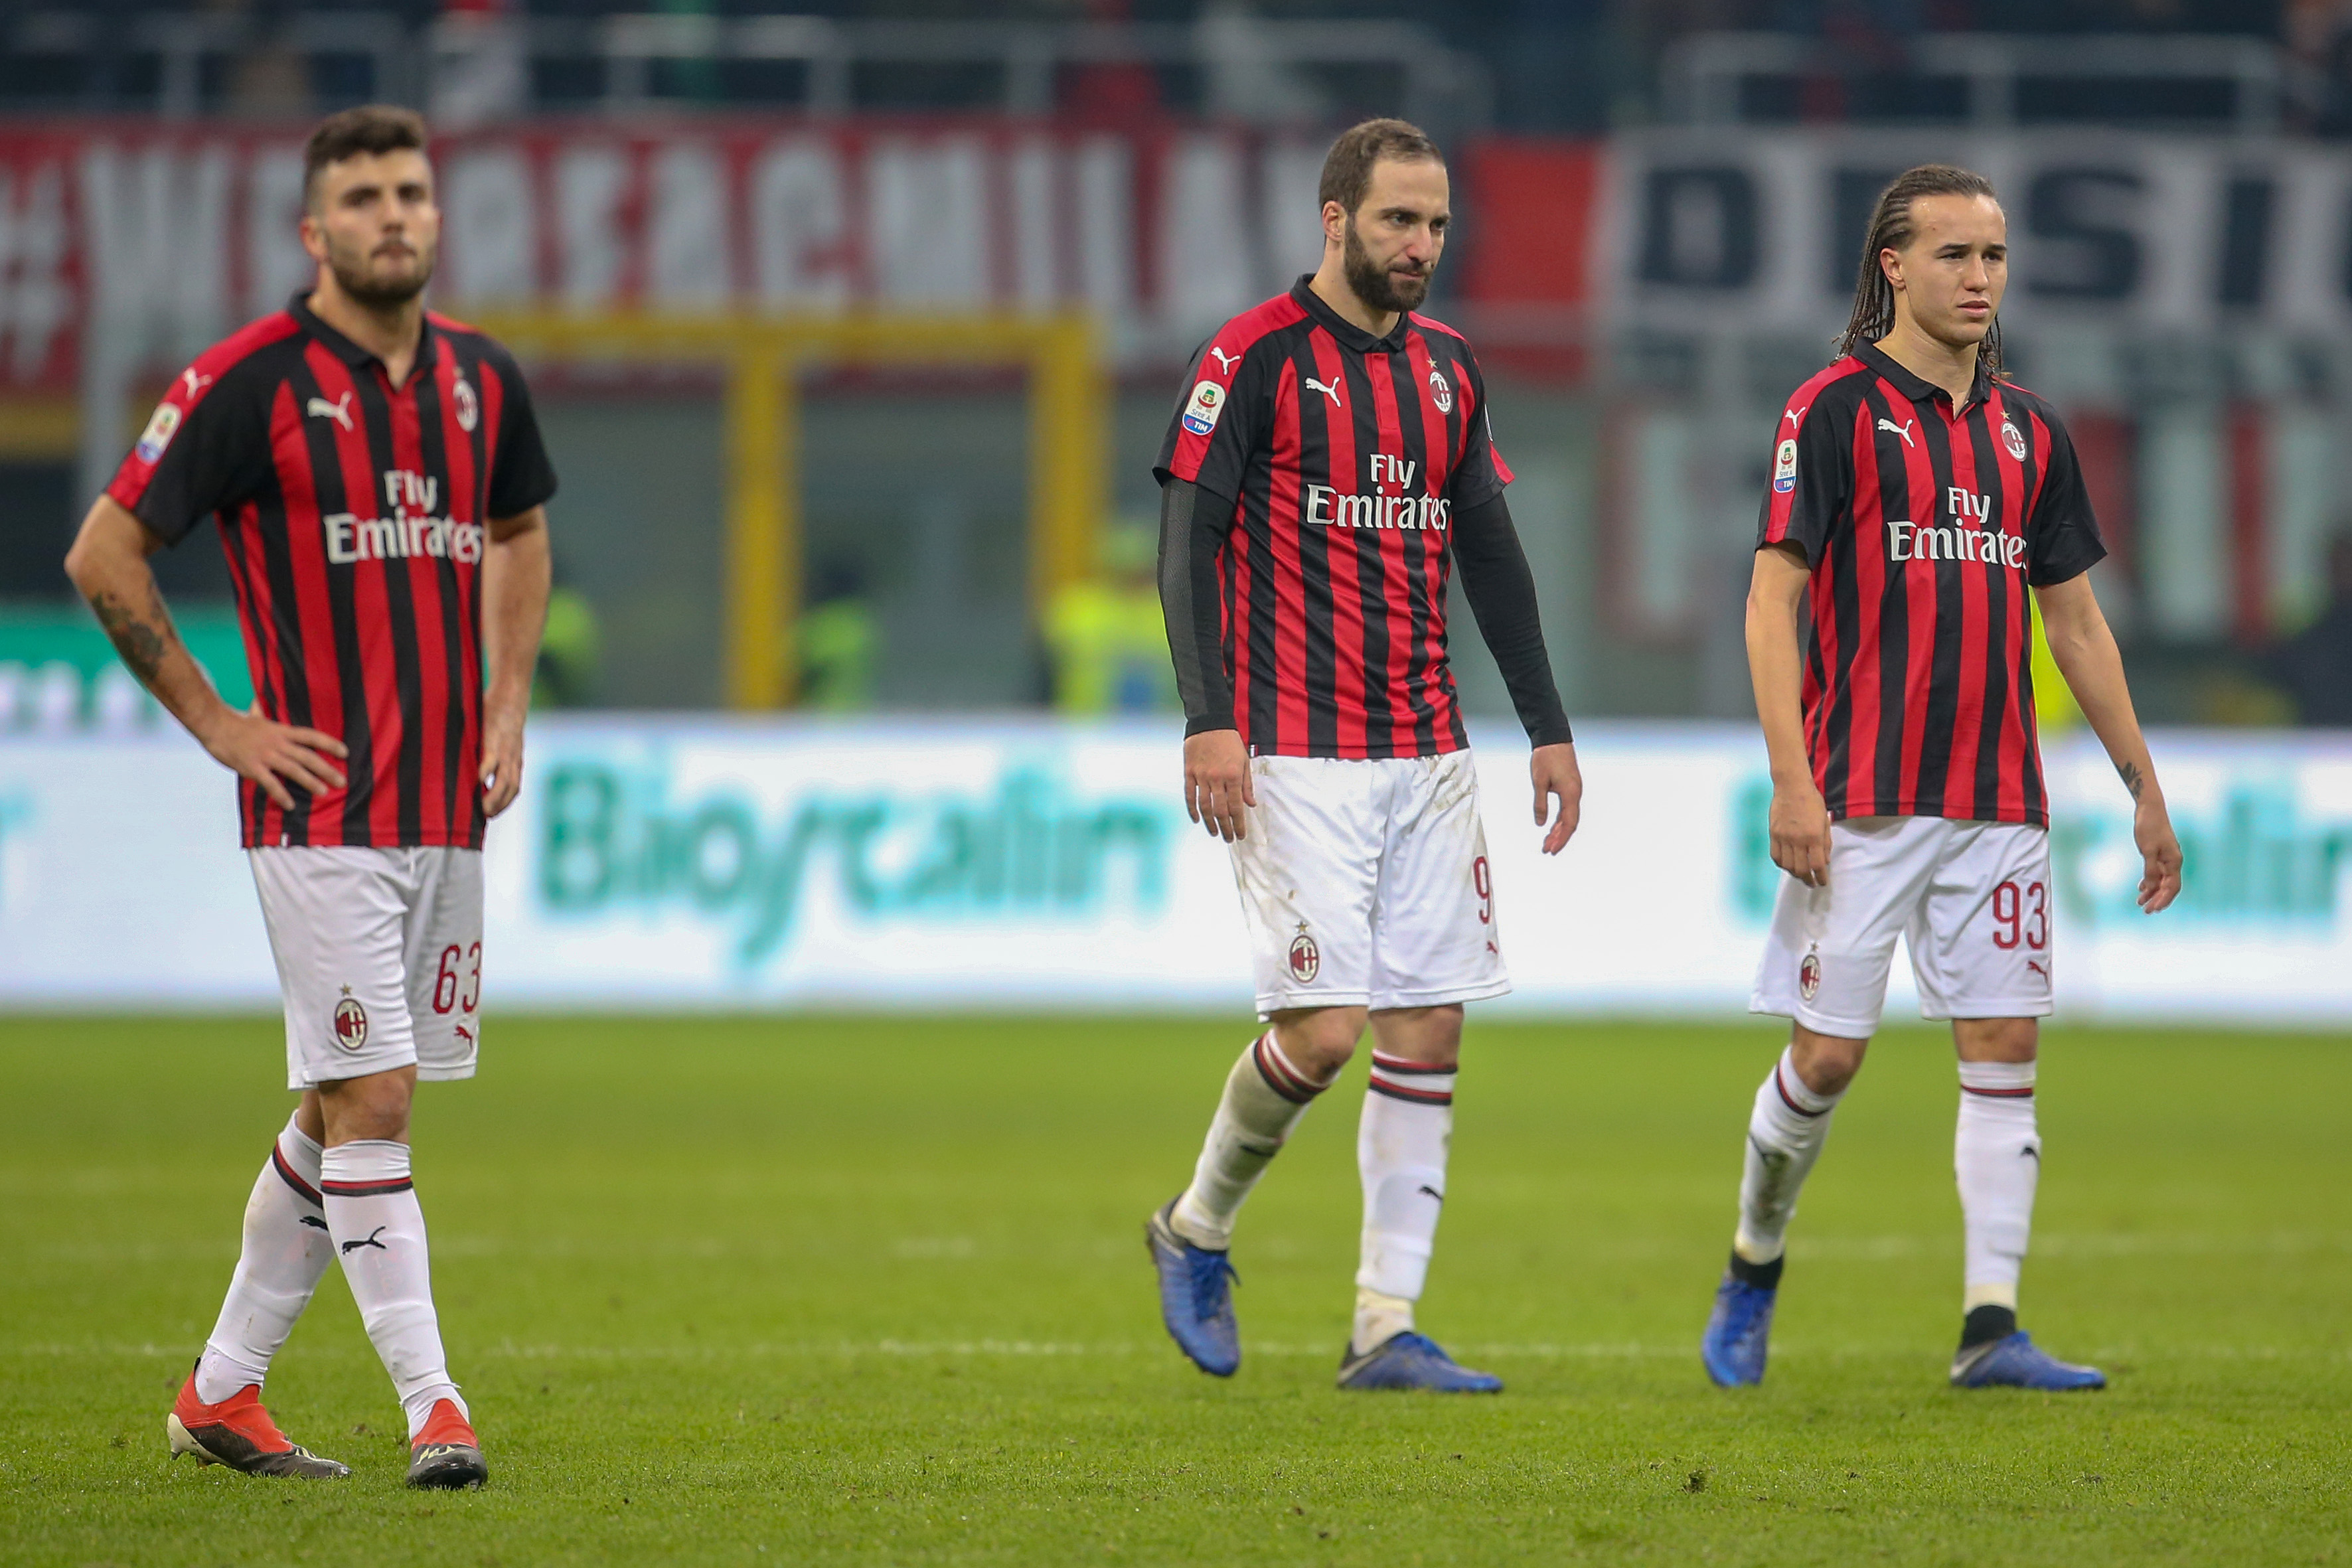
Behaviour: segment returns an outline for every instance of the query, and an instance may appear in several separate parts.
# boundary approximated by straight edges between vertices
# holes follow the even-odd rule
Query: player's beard
[[[1344,276],[1351,290],[1369,310],[1383,314],[1406,312],[1418,308],[1427,296],[1431,276],[1425,272],[1417,277],[1402,277],[1373,260],[1361,241],[1354,221],[1349,223],[1343,246]]]
[[[419,264],[410,275],[394,279],[379,278],[369,271],[364,256],[355,261],[330,247],[329,265],[342,293],[355,303],[368,310],[384,310],[403,305],[418,296],[430,281],[436,258],[433,251],[418,247]]]

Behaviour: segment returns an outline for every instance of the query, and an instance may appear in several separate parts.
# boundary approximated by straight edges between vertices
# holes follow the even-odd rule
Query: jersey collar
[[[1392,353],[1404,352],[1406,334],[1412,312],[1401,312],[1396,324],[1387,335],[1376,338],[1339,315],[1311,289],[1312,274],[1302,274],[1290,290],[1291,298],[1345,348],[1360,353]]]
[[[1858,343],[1853,351],[1855,357],[1888,381],[1915,404],[1940,400],[1948,403],[1948,395],[1943,388],[1915,374],[1874,343]],[[1965,404],[1955,415],[1990,399],[1993,382],[1980,353],[1974,383]]]
[[[288,310],[303,328],[345,363],[355,370],[373,366],[382,368],[381,359],[322,320],[307,303],[308,289],[297,292],[289,302]],[[410,379],[413,383],[418,372],[429,370],[436,362],[438,335],[428,311],[422,324],[420,339]]]

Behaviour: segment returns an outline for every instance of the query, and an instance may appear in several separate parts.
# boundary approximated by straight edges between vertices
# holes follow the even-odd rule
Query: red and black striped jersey
[[[2032,612],[2027,589],[2074,578],[2105,554],[2072,445],[2052,405],[2032,392],[1981,373],[1964,406],[1868,344],[1809,380],[1790,399],[1780,420],[1759,545],[1797,544],[1811,567],[1802,700],[1809,759],[1832,818],[1917,816],[2047,825],[2047,809],[2031,685]]]
[[[1232,511],[1216,565],[1234,726],[1255,753],[1354,758],[1431,756],[1468,743],[1445,649],[1452,517],[1494,498],[1512,478],[1491,441],[1482,374],[1461,334],[1424,316],[1406,313],[1385,337],[1373,338],[1324,304],[1303,278],[1287,292],[1225,323],[1200,354],[1155,466],[1160,479],[1190,480]]]
[[[504,348],[466,325],[428,313],[414,371],[395,388],[380,360],[324,322],[299,298],[198,356],[173,384],[106,492],[167,543],[178,543],[208,514],[217,516],[258,703],[268,718],[335,734],[349,748],[348,787],[280,808],[249,781],[239,786],[244,844],[259,846],[480,847],[485,825],[478,779],[483,688],[480,585],[488,520],[520,515],[551,497],[556,485],[520,373]]]

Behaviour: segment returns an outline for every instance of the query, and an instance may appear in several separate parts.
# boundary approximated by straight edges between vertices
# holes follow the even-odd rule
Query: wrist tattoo
[[[2136,802],[2141,798],[2145,783],[2145,777],[2140,768],[2135,763],[2126,763],[2118,765],[2117,771],[2129,794]]]
[[[164,657],[177,640],[175,632],[158,598],[151,605],[155,625],[103,591],[91,597],[92,608],[126,666],[146,686],[152,689],[158,679]]]

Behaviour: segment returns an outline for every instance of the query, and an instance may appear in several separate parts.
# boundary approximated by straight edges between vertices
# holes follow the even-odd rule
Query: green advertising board
[[[122,667],[110,642],[87,609],[44,606],[0,609],[0,731],[138,729],[161,721],[160,709]],[[226,700],[241,709],[252,701],[252,689],[240,631],[233,610],[190,609],[173,616],[183,639]]]

